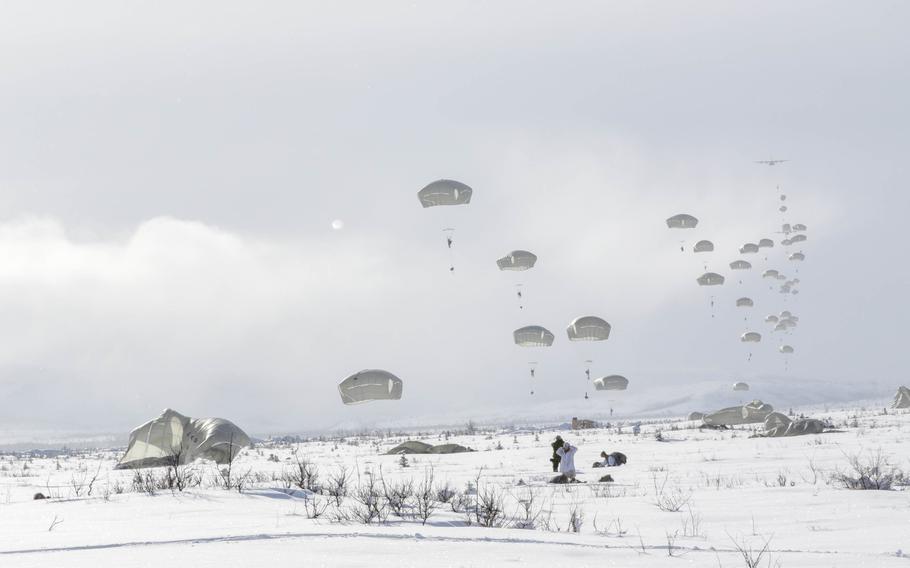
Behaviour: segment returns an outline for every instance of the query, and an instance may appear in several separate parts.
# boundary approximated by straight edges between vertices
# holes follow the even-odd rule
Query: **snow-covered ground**
[[[419,436],[377,435],[315,440],[300,443],[266,442],[244,452],[233,465],[232,477],[245,479],[242,491],[218,488],[219,472],[210,464],[196,464],[182,473],[202,477],[201,485],[180,490],[159,489],[149,492],[134,486],[132,472],[112,470],[120,451],[88,451],[49,455],[6,454],[0,457],[0,566],[373,566],[499,566],[503,565],[620,566],[748,566],[739,548],[757,550],[769,546],[760,566],[805,567],[910,566],[910,495],[900,483],[888,491],[847,490],[831,477],[848,470],[851,456],[868,463],[880,454],[895,468],[910,472],[910,459],[902,441],[910,428],[910,414],[858,407],[814,416],[831,418],[841,432],[782,439],[751,438],[752,426],[723,432],[695,429],[691,422],[668,419],[646,423],[637,437],[627,427],[572,432],[527,430],[450,434],[447,440],[477,449],[472,453],[408,457],[406,468],[399,457],[383,453],[408,437],[440,444],[446,437],[441,431]],[[385,521],[366,524],[352,517],[361,509],[356,495],[371,478],[393,490],[409,480],[419,489],[431,476],[434,491],[447,485],[458,494],[432,512],[425,524],[416,516],[415,499],[409,499],[401,518],[388,510]],[[550,443],[557,433],[579,446],[580,484],[550,486]],[[319,467],[316,485],[327,488],[343,467],[350,473],[350,495],[339,499],[298,489],[292,479],[301,458]],[[483,496],[501,504],[502,515],[484,528],[469,511]],[[602,450],[621,451],[630,456],[628,465],[604,470],[589,467]],[[612,484],[597,481],[605,472],[614,476]],[[580,520],[574,533],[570,521],[573,511]],[[32,500],[37,491],[51,498]],[[310,519],[314,506],[322,515]],[[160,479],[164,470],[151,470]]]

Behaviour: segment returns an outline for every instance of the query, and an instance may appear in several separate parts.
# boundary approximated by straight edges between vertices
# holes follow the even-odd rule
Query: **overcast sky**
[[[581,400],[585,389],[582,361],[592,358],[595,375],[621,373],[633,383],[627,394],[698,381],[760,381],[770,377],[887,385],[885,396],[906,379],[909,268],[906,260],[910,118],[910,5],[903,2],[254,2],[20,2],[0,3],[0,426],[127,429],[170,407],[192,416],[225,416],[256,433],[524,405],[551,399]],[[779,246],[740,285],[727,266],[743,242],[779,236],[777,185],[788,195],[788,220],[809,225],[799,297],[769,292],[757,270],[770,267],[795,275]],[[405,380],[403,401],[344,407],[335,388],[341,379],[362,368],[385,368]],[[715,240],[710,267],[729,276],[711,319],[707,293],[695,286],[703,261],[679,250],[681,238]],[[435,178],[455,178],[475,188],[469,207],[421,209],[415,192]],[[786,308],[800,315],[800,328],[786,339],[797,349],[787,373],[762,316]],[[573,317],[599,314],[615,326],[609,342],[570,345],[564,329]],[[558,335],[553,349],[528,352],[512,345],[513,328],[542,324]],[[540,256],[537,268],[522,274],[498,272],[495,259],[518,247]],[[664,219],[682,211],[700,217],[698,230],[683,233],[667,230]],[[750,362],[738,336],[749,327],[768,334]],[[743,294],[757,301],[751,325],[731,305]],[[539,361],[537,395],[528,395],[527,362]],[[454,274],[441,230],[455,226]],[[518,311],[513,284],[524,283],[526,309]],[[773,157],[793,160],[772,169],[752,162]]]

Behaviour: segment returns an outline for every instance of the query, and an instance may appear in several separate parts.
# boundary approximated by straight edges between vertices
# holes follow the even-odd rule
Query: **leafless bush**
[[[473,522],[480,526],[490,528],[502,526],[504,521],[504,494],[502,490],[494,485],[487,484],[482,489],[478,489],[475,502],[473,509]]]
[[[579,533],[584,523],[584,516],[585,518],[584,510],[579,503],[570,504],[568,524],[567,530],[574,533]]]
[[[379,483],[371,472],[367,472],[359,482],[358,488],[353,495],[354,504],[349,511],[350,517],[363,524],[384,523],[389,513],[387,504],[383,497],[382,491]]]
[[[667,553],[670,558],[676,556],[675,551],[675,544],[678,537],[678,531],[671,532],[669,531],[665,531],[666,540],[667,544]]]
[[[623,537],[629,531],[623,527],[623,526],[621,517],[617,517],[608,524],[606,528],[601,529],[597,523],[597,515],[595,514],[593,521],[593,525],[595,533],[601,536],[608,536]]]
[[[457,492],[454,488],[452,488],[450,484],[447,480],[444,486],[437,488],[436,493],[436,500],[440,503],[447,504],[456,496]]]
[[[676,484],[671,488],[666,487],[669,480],[669,472],[665,472],[662,478],[655,472],[652,472],[652,478],[655,494],[655,503],[661,511],[670,512],[677,512],[687,505],[691,498],[691,494],[686,494]]]
[[[316,494],[307,494],[304,500],[304,508],[307,519],[317,519],[323,515],[329,506],[329,502],[323,499],[319,499]]]
[[[890,490],[893,486],[902,484],[906,481],[904,472],[888,461],[882,450],[878,449],[878,451],[870,452],[868,458],[863,458],[860,454],[846,455],[848,467],[846,471],[836,470],[832,475],[831,480],[847,489],[858,490]]]
[[[704,536],[701,529],[701,515],[694,510],[690,503],[687,507],[687,512],[683,517],[683,536],[693,538],[700,538]]]
[[[537,523],[542,511],[537,505],[538,497],[538,492],[534,489],[529,487],[524,490],[522,495],[515,498],[518,504],[518,510],[511,523],[512,527],[520,529],[536,529]]]
[[[64,522],[63,519],[58,518],[57,514],[56,516],[55,514],[54,518],[48,528],[48,532],[52,532],[54,528],[55,528],[60,524]]]
[[[809,483],[816,485],[818,481],[821,471],[815,462],[812,458],[807,458],[808,464],[808,470],[807,474],[800,474],[804,482]]]
[[[247,468],[245,472],[237,473],[232,462],[229,462],[222,467],[217,469],[216,481],[219,486],[228,491],[235,490],[239,493],[242,493],[243,489],[247,487],[252,472],[252,468]]]
[[[420,520],[424,526],[428,520],[439,506],[439,502],[436,499],[436,492],[434,489],[434,474],[432,469],[428,469],[425,473],[424,478],[417,487],[414,493],[415,509],[416,515]]]
[[[763,557],[767,554],[770,556],[769,550],[771,538],[766,539],[761,549],[756,550],[752,548],[751,544],[744,539],[742,541],[738,541],[730,537],[736,550],[741,556],[747,568],[758,568]],[[769,559],[770,566],[770,557]]]
[[[315,493],[319,493],[319,473],[318,466],[301,455],[295,450],[293,454],[294,461],[288,474],[288,476],[292,483],[298,487]]]
[[[326,491],[334,500],[336,506],[340,506],[347,495],[349,491],[350,473],[346,466],[340,465],[338,470],[329,476]]]
[[[396,482],[386,482],[384,478],[381,478],[381,484],[383,497],[392,513],[397,517],[402,518],[406,516],[410,501],[414,493],[414,486],[412,480],[400,480]]]

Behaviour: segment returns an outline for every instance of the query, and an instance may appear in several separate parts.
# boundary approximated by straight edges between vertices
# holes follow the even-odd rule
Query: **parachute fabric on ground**
[[[677,214],[667,219],[666,222],[668,228],[677,229],[688,229],[695,228],[698,223],[698,219],[691,215],[687,214]]]
[[[440,179],[429,184],[422,189],[417,194],[421,204],[425,208],[439,206],[446,206],[465,205],[470,203],[473,191],[472,188],[463,183],[457,181],[445,179]]]
[[[386,371],[375,369],[366,369],[352,375],[339,383],[338,388],[342,401],[346,405],[352,405],[381,400],[400,400],[403,393],[403,380]]]
[[[497,260],[497,265],[501,271],[524,271],[534,267],[538,258],[536,255],[528,251],[520,250],[514,250],[507,255]]]
[[[738,261],[731,262],[729,266],[733,270],[748,270],[752,268],[752,264],[747,261],[743,260],[736,260]]]
[[[194,419],[167,408],[160,416],[138,427],[131,432],[127,450],[114,469],[127,469],[189,464],[198,459],[211,460],[220,465],[228,464],[235,458],[242,448],[250,446],[251,441],[245,432],[228,420],[217,418]]]
[[[687,420],[692,421],[704,420],[703,419],[705,415],[705,414],[701,412],[693,411],[693,412],[688,413]]]
[[[513,332],[513,336],[515,344],[524,347],[548,347],[553,344],[555,337],[553,333],[541,326],[532,325],[518,329]]]
[[[708,272],[697,278],[697,283],[701,286],[710,286],[723,285],[726,278],[716,273]]]
[[[693,249],[694,253],[699,253],[710,252],[714,251],[714,245],[711,241],[705,240],[701,240],[696,243]]]
[[[896,409],[906,409],[910,408],[910,389],[905,386],[899,386],[898,390],[895,395],[892,403],[891,408]]]
[[[626,390],[630,381],[624,377],[619,375],[610,375],[603,377],[594,380],[595,390],[601,391],[604,390]]]
[[[772,412],[766,417],[764,425],[765,432],[762,437],[786,437],[813,434],[818,434],[823,433],[827,426],[822,420],[807,418],[797,420],[793,420],[781,413],[777,412]]]
[[[570,341],[602,341],[608,339],[611,331],[611,325],[603,319],[596,316],[583,316],[577,318],[571,322],[567,328],[567,334]]]

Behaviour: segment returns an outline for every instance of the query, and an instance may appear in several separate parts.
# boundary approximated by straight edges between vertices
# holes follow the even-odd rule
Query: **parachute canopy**
[[[515,330],[513,334],[515,344],[524,347],[548,347],[552,345],[555,338],[554,334],[542,326],[532,325]]]
[[[729,266],[733,270],[747,270],[752,268],[752,264],[747,261],[743,260],[736,260],[738,261],[731,262]]]
[[[752,299],[747,297],[743,297],[736,300],[736,307],[754,307],[754,303]]]
[[[798,234],[793,236],[789,239],[791,244],[793,244],[807,241],[808,237],[804,234]]]
[[[773,411],[773,406],[756,400],[742,406],[726,408],[704,416],[703,422],[708,425],[733,425],[764,422],[765,418]]]
[[[821,433],[825,430],[826,425],[822,420],[809,418],[800,419],[794,421],[784,414],[777,412],[773,412],[768,414],[764,422],[765,433],[761,436],[768,437],[786,437]]]
[[[351,405],[380,400],[397,400],[402,397],[403,389],[403,381],[385,370],[367,369],[351,375],[339,384],[338,389],[344,405]]]
[[[895,409],[901,409],[910,408],[910,389],[905,386],[900,386],[897,392],[894,397],[891,407]]]
[[[519,271],[527,270],[534,267],[538,257],[534,254],[528,251],[520,250],[514,250],[507,255],[497,260],[497,264],[500,270]]]
[[[668,228],[675,228],[682,229],[695,228],[698,223],[698,219],[692,215],[686,214],[677,214],[667,219],[666,221]]]
[[[802,252],[797,252],[795,253],[794,253],[789,256],[789,260],[793,261],[797,261],[799,262],[804,261],[806,257],[805,256]]]
[[[759,252],[759,246],[754,243],[746,243],[740,247],[739,252],[743,254],[751,254]]]
[[[744,382],[736,382],[733,386],[733,390],[736,391],[746,391],[750,390],[750,388],[748,384]]]
[[[760,248],[773,248],[774,246],[774,241],[768,238],[764,238],[759,241],[758,246]]]
[[[723,285],[725,280],[724,277],[716,273],[708,272],[699,277],[697,281],[700,286],[708,286]]]
[[[766,323],[777,323],[779,320],[778,316],[771,314],[766,317],[765,320]]]
[[[571,322],[567,328],[567,332],[568,336],[571,341],[600,341],[608,339],[611,331],[611,325],[603,319],[596,316],[583,316],[577,318]]]
[[[777,278],[780,274],[778,270],[772,269],[768,269],[763,272],[762,277],[765,278]]]
[[[793,231],[806,231],[808,227],[804,224],[799,223],[793,225],[792,228]]]
[[[421,204],[425,208],[437,206],[445,206],[464,205],[469,204],[472,196],[472,188],[463,183],[452,180],[442,179],[433,182],[422,189],[417,194]]]
[[[779,347],[779,351],[784,354],[792,354],[794,353],[794,349],[792,346],[788,345],[782,345]]]
[[[131,432],[128,447],[124,455],[117,464],[116,469],[140,468],[188,464],[198,459],[212,460],[218,464],[228,464],[235,458],[241,449],[251,445],[249,437],[238,427],[228,420],[217,418],[194,419],[167,408],[159,417],[140,426]]]
[[[756,332],[747,332],[741,335],[741,342],[754,342],[756,343],[761,341],[761,334]]]
[[[626,390],[630,381],[624,377],[619,375],[610,375],[596,379],[595,378],[594,385],[596,390]]]
[[[694,246],[693,250],[695,253],[710,252],[714,251],[714,245],[711,241],[707,240],[699,240]]]

